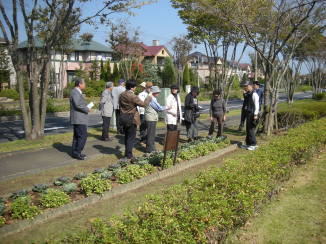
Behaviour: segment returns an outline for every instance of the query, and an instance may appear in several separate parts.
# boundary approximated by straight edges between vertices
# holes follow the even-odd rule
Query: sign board
[[[177,154],[178,150],[178,145],[179,141],[180,131],[178,130],[174,131],[167,131],[165,139],[164,150],[164,155],[163,166],[165,163],[166,159],[166,155],[168,151],[174,151],[174,158],[173,165],[175,165],[176,161]]]

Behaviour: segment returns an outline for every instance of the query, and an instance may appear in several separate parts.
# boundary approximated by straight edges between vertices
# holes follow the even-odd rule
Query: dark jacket
[[[126,92],[121,93],[121,94],[119,98],[119,105],[121,113],[130,113],[134,114],[134,117],[133,124],[136,124],[138,126],[141,124],[140,117],[139,113],[137,109],[137,106],[144,107],[148,106],[152,98],[151,96],[147,96],[147,97],[144,102],[140,100],[140,98],[131,91],[129,90],[124,91]]]
[[[198,99],[196,104],[194,98],[192,94],[193,93],[188,93],[185,99],[185,109],[184,120],[191,123],[195,121],[199,114]]]
[[[224,115],[226,113],[226,109],[225,102],[223,99],[212,99],[210,105],[210,115],[213,117],[217,117],[219,115]]]

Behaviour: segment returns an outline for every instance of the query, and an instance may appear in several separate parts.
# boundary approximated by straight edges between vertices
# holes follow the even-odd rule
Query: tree
[[[7,52],[5,48],[4,47],[0,47],[0,91],[2,88],[2,84],[4,83],[8,83],[9,88],[10,86],[10,75],[9,66],[10,60]]]
[[[176,84],[177,82],[177,78],[175,69],[173,63],[172,59],[170,57],[166,57],[165,59],[164,66],[162,72],[162,86],[164,87],[168,87],[173,84]]]
[[[185,66],[187,63],[189,54],[193,47],[192,43],[190,42],[186,36],[180,35],[182,36],[176,37],[175,37],[171,40],[172,48],[173,52],[174,50],[174,57],[176,65],[179,70],[183,70]]]
[[[114,65],[111,79],[112,79],[115,84],[117,84],[119,79],[120,79],[120,74],[117,63],[115,61]]]
[[[199,77],[197,71],[191,68],[189,68],[189,74],[190,84],[193,86],[199,86]]]
[[[184,90],[186,90],[186,86],[189,85],[191,85],[190,76],[189,68],[187,64],[184,68],[183,73],[183,84],[182,82]]]
[[[92,62],[90,73],[90,77],[92,81],[96,81],[99,80],[101,73],[101,68],[97,60],[96,60]]]
[[[267,135],[271,135],[274,125],[277,129],[277,112],[277,104],[279,87],[285,76],[294,53],[298,46],[314,29],[324,25],[325,7],[325,1],[319,0],[300,0],[296,1],[276,0],[229,0],[223,1],[203,0],[199,0],[198,3],[208,12],[212,14],[216,18],[232,25],[245,39],[246,43],[256,50],[263,60],[263,67],[265,78],[264,107],[264,130]],[[288,52],[283,52],[286,47]]]
[[[24,123],[25,139],[38,139],[44,135],[44,129],[48,91],[49,87],[50,61],[53,50],[57,50],[64,45],[79,31],[80,27],[83,23],[95,24],[95,22],[105,23],[111,14],[124,11],[128,11],[135,7],[140,7],[144,2],[139,3],[135,0],[105,0],[98,4],[95,12],[87,16],[83,16],[81,12],[83,4],[91,2],[91,0],[38,0],[29,1],[27,6],[25,0],[12,0],[10,7],[7,0],[5,5],[3,0],[0,0],[0,10],[1,14],[0,23],[0,28],[6,43],[17,76],[20,98],[20,102]],[[26,33],[26,48],[24,60],[22,57],[19,46],[21,29]],[[28,80],[29,103],[25,103],[24,92],[25,94],[24,80]],[[26,76],[24,76],[24,65],[26,68]],[[41,46],[35,44],[39,42]]]
[[[143,70],[142,80],[145,82],[153,82],[156,84],[161,84],[162,82],[162,80],[160,76],[159,75],[159,67],[155,64],[154,64],[149,61],[145,61],[143,66],[144,72]]]
[[[128,23],[122,21],[117,24],[110,23],[110,27],[109,40],[110,45],[115,52],[115,59],[120,61],[120,72],[122,76],[125,80],[133,79],[137,79],[139,72],[140,58],[144,55],[145,49],[142,44],[138,42],[139,40],[139,30],[131,30]]]

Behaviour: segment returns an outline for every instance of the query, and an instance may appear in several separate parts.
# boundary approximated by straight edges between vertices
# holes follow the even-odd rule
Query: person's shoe
[[[86,158],[81,155],[77,155],[79,156],[74,156],[72,157],[78,160],[86,160],[84,159]]]
[[[247,150],[252,151],[256,150],[256,146],[251,146],[247,147]]]
[[[188,139],[188,143],[190,143],[194,141],[192,140],[194,139],[190,138]]]
[[[244,145],[240,145],[240,148],[244,149],[248,149],[248,147],[250,146],[246,145],[242,144]]]
[[[87,155],[83,154],[82,154],[79,156],[86,158],[87,158]]]

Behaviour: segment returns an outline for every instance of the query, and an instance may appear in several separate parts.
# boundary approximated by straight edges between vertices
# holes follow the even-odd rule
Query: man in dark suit
[[[70,121],[73,126],[73,134],[72,153],[72,157],[81,160],[85,160],[86,155],[82,154],[82,150],[83,150],[86,143],[87,138],[87,134],[88,114],[90,111],[90,106],[87,104],[82,92],[86,87],[85,81],[81,78],[77,77],[74,80],[75,84],[75,88],[71,90],[70,99]]]

